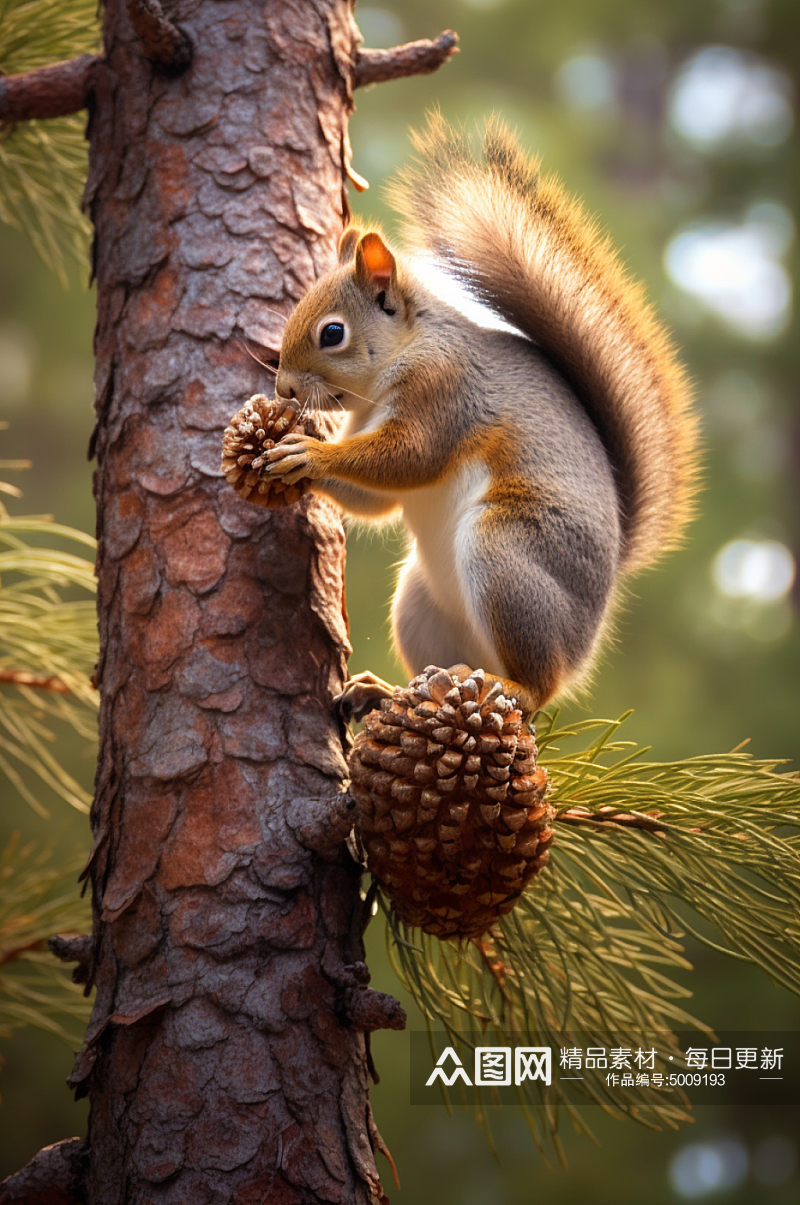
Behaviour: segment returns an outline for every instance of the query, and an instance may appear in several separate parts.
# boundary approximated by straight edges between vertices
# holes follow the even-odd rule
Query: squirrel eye
[[[339,322],[331,322],[324,325],[320,331],[319,342],[321,348],[334,347],[339,345],[343,342],[345,335],[345,328],[343,323]]]

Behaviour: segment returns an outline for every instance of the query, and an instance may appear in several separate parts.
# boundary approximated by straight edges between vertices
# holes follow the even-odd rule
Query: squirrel
[[[419,157],[395,181],[392,198],[404,218],[411,255],[395,255],[378,229],[347,228],[339,240],[338,265],[311,288],[287,319],[274,391],[279,398],[346,410],[345,423],[334,442],[291,434],[270,451],[265,472],[288,483],[304,478],[355,516],[374,519],[400,511],[412,539],[393,600],[392,623],[396,649],[413,675],[432,663],[464,672],[480,665],[527,717],[586,674],[595,659],[625,578],[676,544],[691,513],[697,474],[697,434],[690,385],[666,332],[597,225],[552,176],[543,176],[499,120],[487,123],[481,152],[473,152],[469,138],[436,113],[423,133],[413,136]],[[424,282],[413,253],[433,259],[504,320],[487,329],[438,297]],[[346,716],[359,718],[391,689],[368,673],[350,680],[339,700]]]

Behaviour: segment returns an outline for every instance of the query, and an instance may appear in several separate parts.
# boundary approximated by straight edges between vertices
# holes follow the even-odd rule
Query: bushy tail
[[[425,132],[414,136],[419,158],[396,179],[391,196],[406,219],[411,246],[441,260],[479,296],[531,337],[563,371],[596,423],[615,466],[622,502],[626,570],[640,568],[676,543],[690,515],[697,474],[697,427],[690,409],[691,389],[668,335],[644,297],[641,286],[631,280],[612,245],[578,203],[567,196],[557,179],[540,176],[537,162],[526,158],[509,129],[494,119],[486,126],[482,155],[475,154],[466,135],[434,113]]]

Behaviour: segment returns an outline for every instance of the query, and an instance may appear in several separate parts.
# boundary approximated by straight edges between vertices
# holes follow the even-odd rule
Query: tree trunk
[[[107,0],[104,62],[98,65],[90,119],[91,165],[87,201],[96,231],[94,260],[98,291],[96,429],[101,718],[90,874],[95,908],[94,1013],[71,1083],[91,1099],[85,1191],[88,1204],[370,1202],[382,1197],[374,1162],[365,1039],[348,1004],[364,990],[359,869],[344,850],[340,788],[346,765],[330,699],[342,683],[349,646],[343,604],[343,534],[337,509],[313,495],[286,511],[268,512],[242,501],[220,478],[221,430],[248,395],[270,387],[243,344],[255,339],[263,359],[275,359],[282,326],[279,317],[329,264],[346,215],[347,133],[357,35],[348,0],[178,0],[168,14],[193,50],[191,67],[179,74],[149,62],[139,9],[165,20],[154,0]]]

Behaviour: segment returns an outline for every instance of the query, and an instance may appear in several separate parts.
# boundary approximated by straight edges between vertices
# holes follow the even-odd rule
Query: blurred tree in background
[[[789,332],[796,251],[793,217],[798,171],[795,135],[800,19],[796,0],[606,0],[568,0],[559,6],[524,0],[409,0],[357,6],[366,45],[387,45],[456,27],[462,52],[442,75],[362,92],[351,128],[356,169],[374,185],[353,207],[392,224],[376,186],[408,155],[407,126],[420,124],[426,108],[438,103],[448,117],[471,123],[495,109],[518,127],[524,141],[597,211],[672,324],[697,383],[706,434],[707,486],[687,548],[641,581],[590,692],[592,713],[614,715],[632,706],[631,737],[653,744],[657,758],[688,756],[750,738],[755,755],[797,756],[796,693],[800,653],[796,606],[798,435],[796,396],[800,350]],[[495,1126],[504,1164],[497,1170],[466,1119],[407,1107],[407,1048],[394,1035],[375,1039],[376,1059],[384,1080],[374,1095],[385,1135],[404,1176],[403,1199],[452,1203],[552,1201],[665,1202],[707,1194],[724,1201],[794,1202],[797,1195],[797,1110],[703,1109],[692,1132],[654,1136],[599,1122],[602,1148],[568,1143],[569,1173],[547,1174],[533,1160],[521,1120],[506,1109]],[[72,289],[64,294],[30,248],[31,209],[23,191],[7,215],[22,231],[0,230],[0,389],[6,455],[34,460],[24,481],[26,513],[45,513],[85,531],[93,524],[88,466],[81,459],[90,431],[92,300],[83,290],[85,267],[67,267]],[[40,1146],[79,1129],[78,1113],[62,1086],[71,1062],[70,1050],[29,1030],[3,1041],[0,1176],[15,1169]],[[367,668],[396,680],[400,672],[388,654],[387,602],[402,544],[392,535],[367,533],[352,538],[347,580],[355,672]],[[693,950],[695,1008],[716,1027],[797,1028],[797,1004],[757,973]],[[0,45],[0,70],[14,72],[64,55],[94,48],[93,5],[62,4],[70,26],[52,24],[59,5],[35,1],[26,5],[0,4],[0,20],[13,8],[43,39],[22,59],[23,40]],[[45,821],[5,785],[0,850],[16,840],[56,845],[59,870],[85,838],[85,823],[53,798]],[[38,250],[53,259],[56,238],[81,239],[68,162],[52,180],[51,214],[35,214]],[[24,182],[50,126],[0,135],[0,169]],[[90,741],[84,736],[46,744],[59,766],[87,788],[92,766]],[[375,924],[371,964],[379,981],[382,938]],[[81,160],[80,119],[71,118],[75,159]],[[8,865],[23,880],[26,862],[12,851]],[[23,788],[35,794],[34,778],[22,769]]]

